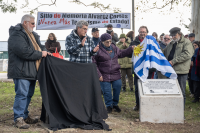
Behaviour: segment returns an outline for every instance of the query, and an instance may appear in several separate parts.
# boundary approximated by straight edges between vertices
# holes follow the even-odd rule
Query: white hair
[[[21,24],[25,23],[23,22],[26,21],[30,21],[31,18],[35,19],[35,17],[29,14],[27,14],[23,16],[21,20]]]
[[[84,26],[82,25],[88,26],[88,22],[83,20],[79,20],[81,21],[78,21],[76,25],[76,29],[78,29],[78,27],[81,28]]]
[[[166,34],[162,37],[165,38],[165,36],[169,36],[170,38],[170,35],[168,34]]]

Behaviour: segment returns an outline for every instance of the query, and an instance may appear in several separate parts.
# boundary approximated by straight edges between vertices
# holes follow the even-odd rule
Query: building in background
[[[7,71],[8,59],[8,42],[6,41],[0,41],[0,71]],[[69,59],[69,55],[67,51],[66,52],[65,44],[65,40],[58,40],[58,43],[59,41],[61,46],[61,50],[60,54],[63,55],[64,59],[67,60]],[[40,42],[42,43],[40,44],[45,45],[46,40]]]

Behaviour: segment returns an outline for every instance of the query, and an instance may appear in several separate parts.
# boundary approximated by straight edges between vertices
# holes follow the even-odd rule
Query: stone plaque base
[[[150,94],[146,95],[145,93],[144,95],[142,82],[139,78],[138,83],[139,94],[140,104],[140,121],[143,122],[162,123],[184,123],[184,109],[183,96],[177,80],[176,81],[176,85],[180,93],[181,94],[172,94],[174,95],[166,94],[159,94],[153,95],[155,94],[149,95]],[[169,81],[173,79],[154,79],[153,81],[157,80],[158,81]],[[151,81],[149,78],[147,81]]]

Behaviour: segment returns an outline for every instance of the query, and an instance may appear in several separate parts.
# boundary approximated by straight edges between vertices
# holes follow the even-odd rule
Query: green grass
[[[7,71],[0,71],[0,73],[7,73]]]
[[[13,82],[0,82],[0,115],[4,115],[13,113],[13,111],[12,109],[15,97],[15,93],[14,84]],[[132,119],[130,120],[138,119],[139,117],[139,113],[135,111],[133,111],[133,107],[135,106],[135,93],[130,91],[130,90],[128,87],[126,92],[121,92],[120,97],[119,106],[122,110],[123,111],[119,114],[125,119]],[[188,85],[187,83],[186,90],[186,99],[185,112],[186,122],[191,123],[200,122],[200,104],[198,103],[192,103],[193,98],[189,97],[190,94]],[[34,96],[32,98],[31,104],[29,110],[34,110],[40,108],[41,108],[41,104],[42,100],[41,96],[40,91],[39,85],[37,83],[35,90]]]
[[[6,114],[13,113],[13,110],[10,108],[12,108],[14,103],[15,95],[14,83],[12,82],[0,82],[0,104],[1,102],[0,107],[0,115],[4,115]],[[37,108],[41,107],[41,101],[42,97],[41,99],[40,89],[38,84],[36,84],[35,92],[33,97],[32,98],[31,103],[31,107],[33,108]]]

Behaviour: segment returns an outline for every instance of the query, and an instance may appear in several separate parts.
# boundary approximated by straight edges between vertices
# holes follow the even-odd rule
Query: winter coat
[[[76,30],[72,30],[71,34],[67,36],[66,40],[66,44],[65,44],[67,52],[69,53],[70,57],[69,61],[73,62],[82,63],[92,63],[92,56],[96,54],[96,53],[93,52],[94,47],[95,49],[94,41],[93,43],[92,38],[86,35],[87,36],[84,46],[82,46],[81,42],[82,42],[81,38],[77,35]]]
[[[48,51],[52,53],[55,53],[57,47],[57,51],[60,52],[61,48],[60,43],[55,41],[56,40],[52,41],[48,40],[45,42],[45,46]]]
[[[120,65],[118,63],[118,58],[131,57],[133,52],[132,47],[130,47],[124,50],[121,50],[112,43],[111,45],[113,49],[115,54],[112,60],[108,52],[100,45],[101,43],[100,41],[99,46],[99,50],[97,54],[98,55],[93,56],[93,63],[95,63],[97,67],[97,70],[99,78],[102,76],[104,82],[109,82],[121,79],[120,70]]]
[[[8,63],[8,73],[7,75],[9,79],[13,78],[14,79],[20,79],[35,80],[37,79],[37,75],[36,64],[35,65],[36,60],[38,60],[42,58],[42,52],[35,50],[33,45],[29,37],[25,31],[22,25],[23,24],[17,24],[15,27],[11,26],[9,30],[8,49],[8,56],[9,54]],[[46,51],[46,49],[44,45],[41,45],[40,41],[40,37],[36,32],[32,32],[34,36],[37,43],[38,44],[42,51]]]
[[[118,62],[122,69],[123,68],[132,68],[132,62],[133,64],[132,59],[132,58],[125,57],[125,58],[118,59]],[[124,46],[122,42],[118,42],[116,46],[120,49],[126,49],[130,46],[131,40],[130,38],[127,38],[125,42],[127,46]]]
[[[191,62],[191,58],[194,54],[194,49],[192,43],[187,39],[185,39],[183,35],[182,35],[181,39],[178,41],[176,47],[174,55],[172,61],[171,59],[173,66],[173,68],[177,74],[188,74],[189,72]],[[169,43],[163,51],[163,53],[168,60],[168,56],[169,56],[174,44],[176,43],[173,41]]]
[[[112,36],[112,44],[113,42],[116,46],[116,44],[119,40],[117,33],[114,33],[114,36]]]

